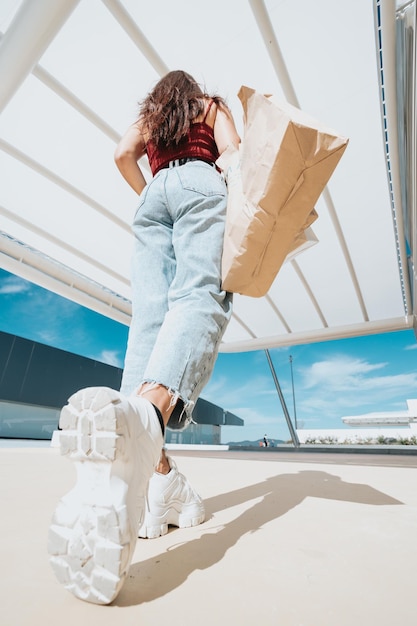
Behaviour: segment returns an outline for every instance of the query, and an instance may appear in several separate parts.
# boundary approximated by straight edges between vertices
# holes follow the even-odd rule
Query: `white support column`
[[[383,138],[387,167],[387,177],[391,195],[391,205],[401,284],[406,315],[413,310],[412,301],[411,282],[412,278],[409,272],[404,230],[404,224],[401,189],[403,179],[411,183],[407,176],[407,171],[400,171],[399,141],[409,143],[415,141],[415,135],[412,128],[403,128],[400,137],[398,130],[399,119],[404,120],[405,111],[400,109],[401,119],[398,114],[400,72],[404,71],[405,58],[397,58],[397,38],[396,5],[395,0],[380,0],[374,2],[374,10],[377,50],[377,61],[379,73],[379,81],[381,93],[381,110]],[[412,90],[415,79],[415,69],[406,80],[406,89]],[[407,45],[409,55],[415,42],[409,40],[416,37],[409,31]],[[415,175],[415,169],[411,169],[411,175]],[[402,63],[401,67],[397,67],[398,63]],[[413,112],[415,116],[415,110],[412,106]]]
[[[16,15],[2,39],[0,45],[0,114],[7,105],[61,28],[80,0],[24,0]]]

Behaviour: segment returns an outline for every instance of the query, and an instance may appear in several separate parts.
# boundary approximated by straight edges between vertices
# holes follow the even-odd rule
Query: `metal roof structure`
[[[132,238],[130,228],[137,200],[116,169],[112,156],[119,137],[135,119],[137,103],[160,77],[170,69],[185,69],[210,90],[226,96],[240,131],[242,111],[236,95],[242,84],[284,99],[350,138],[349,146],[317,204],[318,219],[313,226],[319,242],[283,266],[267,295],[259,299],[236,295],[233,316],[220,350],[242,351],[412,328],[416,319],[416,84],[415,3],[390,0],[329,0],[289,2],[285,0],[154,0],[150,4],[129,0],[1,0],[0,11],[0,267],[43,286],[126,325],[130,319],[130,261]]]

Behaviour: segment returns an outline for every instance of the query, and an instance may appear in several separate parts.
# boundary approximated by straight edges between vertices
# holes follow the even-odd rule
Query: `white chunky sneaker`
[[[194,491],[184,475],[179,472],[174,461],[167,456],[171,470],[166,476],[155,471],[149,482],[145,519],[139,530],[139,538],[156,538],[166,534],[170,524],[181,528],[192,527],[202,523],[205,518],[205,508],[200,496]]]
[[[158,461],[163,443],[161,427],[153,406],[147,399],[136,397],[125,398],[113,389],[99,387],[83,389],[74,394],[61,412],[60,425],[62,431],[60,435],[61,452],[75,462],[77,473],[77,482],[74,488],[61,499],[55,511],[49,533],[48,549],[52,567],[60,583],[79,599],[98,604],[109,604],[118,594],[126,577],[136,544],[138,526],[142,523],[148,482]]]

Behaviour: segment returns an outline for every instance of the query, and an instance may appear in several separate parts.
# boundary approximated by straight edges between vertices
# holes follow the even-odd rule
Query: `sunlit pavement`
[[[417,456],[273,452],[268,450],[242,451],[173,451],[169,452],[206,502],[207,522],[193,529],[173,529],[164,537],[153,540],[139,540],[127,582],[115,602],[106,608],[78,601],[58,584],[48,562],[46,547],[48,524],[58,499],[74,484],[73,465],[48,446],[0,448],[1,556],[0,616],[4,626],[34,626],[41,624],[114,626],[167,624],[171,626],[238,625],[323,626],[416,626],[415,585],[417,578]]]

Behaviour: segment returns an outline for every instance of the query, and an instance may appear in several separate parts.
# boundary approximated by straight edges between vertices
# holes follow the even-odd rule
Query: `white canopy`
[[[319,217],[313,229],[320,242],[283,266],[266,297],[255,299],[236,295],[233,318],[224,337],[222,351],[242,351],[394,330],[412,328],[415,311],[416,222],[415,151],[415,1],[396,7],[394,0],[331,0],[286,2],[281,0],[155,0],[146,3],[129,0],[2,0],[0,7],[0,266],[127,325],[130,319],[130,261],[132,241],[130,226],[138,199],[120,176],[112,160],[115,143],[136,116],[137,103],[162,74],[171,69],[185,69],[210,90],[226,96],[241,130],[241,106],[236,95],[241,84],[282,97],[349,138],[350,144],[316,207]]]

